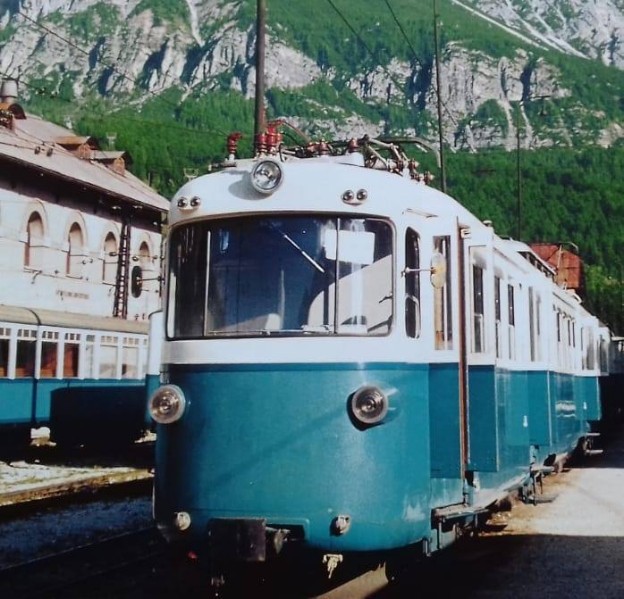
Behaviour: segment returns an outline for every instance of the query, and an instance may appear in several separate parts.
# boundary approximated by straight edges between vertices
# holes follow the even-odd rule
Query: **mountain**
[[[621,0],[451,0],[440,0],[438,26],[443,136],[450,149],[475,149],[487,147],[517,147],[517,128],[522,129],[521,147],[588,144],[609,146],[624,136],[624,102],[621,92],[624,82],[624,5]],[[209,109],[214,96],[234,94],[237,107],[252,99],[255,91],[255,2],[215,0],[107,0],[0,0],[0,75],[19,78],[26,106],[35,93],[56,94],[55,114],[75,120],[98,105],[106,112],[132,106],[135,113],[157,98],[166,98],[174,119],[182,123],[185,102],[204,102]],[[398,134],[437,139],[436,71],[432,0],[322,0],[267,0],[266,86],[269,117],[282,117],[302,132],[328,136]],[[252,122],[239,122],[238,128],[251,132]],[[242,107],[240,116],[249,116]]]
[[[624,183],[620,183],[624,159],[624,0],[267,0],[266,107],[268,119],[283,119],[286,143],[302,143],[306,137],[344,138],[363,134],[420,137],[437,151],[440,122],[447,158],[449,191],[482,218],[493,220],[499,234],[514,234],[519,228],[515,214],[522,195],[522,238],[534,241],[575,240],[588,266],[594,303],[600,301],[624,334],[622,310]],[[0,0],[0,77],[19,80],[20,104],[27,110],[128,151],[133,158],[133,172],[165,195],[225,157],[227,134],[241,131],[240,155],[251,154],[254,125],[256,0]],[[417,158],[431,170],[439,169],[433,152]],[[436,92],[439,73],[440,103]]]

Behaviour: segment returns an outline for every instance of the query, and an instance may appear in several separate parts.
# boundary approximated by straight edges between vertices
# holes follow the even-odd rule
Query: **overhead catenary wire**
[[[79,45],[21,11],[17,11],[17,15],[86,56],[91,54]],[[327,0],[330,6],[356,38],[360,44],[374,61],[377,55],[358,32],[333,0]],[[398,28],[406,42],[416,63],[423,66],[417,55],[416,51],[388,0],[385,0],[385,4]],[[104,66],[136,86],[136,80],[112,64],[100,58],[99,62]],[[377,61],[378,65],[388,76],[398,88],[402,87],[395,75],[384,65]],[[159,93],[146,89],[147,93],[177,109],[182,105],[170,102]],[[224,132],[216,128],[211,131],[226,136]],[[447,113],[453,122],[457,124],[445,105]],[[54,95],[50,94],[50,97],[63,99],[58,93]],[[186,131],[191,131],[195,133],[203,133],[197,130],[185,128]],[[134,122],[146,122],[145,119],[135,119]],[[46,92],[41,88],[35,88],[39,93]],[[133,121],[128,117],[120,117],[115,117]],[[440,94],[436,88],[436,94]]]
[[[327,0],[328,3],[353,34],[372,59],[377,60],[375,53],[371,49],[345,16],[338,8],[332,0]],[[396,77],[386,66],[381,64],[377,61],[378,64],[398,88],[402,88]]]
[[[21,11],[16,11],[18,15],[33,24],[37,27],[46,32],[88,57],[91,54],[70,40],[59,34],[43,24],[33,19]],[[136,86],[136,80],[117,68],[112,64],[100,59],[99,62],[104,66],[116,73],[121,77]],[[169,101],[160,94],[146,88],[146,92],[155,98],[166,103],[174,109],[179,109],[181,105]],[[218,129],[213,129],[207,132],[217,133],[226,137],[226,133]],[[36,86],[31,86],[36,89],[45,94],[45,90]],[[54,97],[61,98],[57,93]],[[20,83],[24,83],[20,78]],[[136,120],[141,122],[141,119]]]

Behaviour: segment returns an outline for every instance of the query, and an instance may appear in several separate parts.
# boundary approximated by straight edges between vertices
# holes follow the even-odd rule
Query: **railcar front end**
[[[395,316],[395,274],[394,229],[389,219],[345,214],[258,214],[188,222],[173,228],[170,237],[165,386],[155,393],[151,406],[163,423],[157,428],[156,516],[166,536],[189,540],[195,551],[243,560],[263,560],[284,543],[298,543],[330,553],[387,549],[412,544],[428,537],[430,526],[428,405],[429,373],[425,364],[405,360],[387,348]]]
[[[545,458],[586,434],[594,371],[581,368],[581,352],[574,335],[578,303],[556,288],[545,268],[539,271],[525,255],[529,247],[506,242],[453,199],[388,167],[393,174],[364,166],[354,155],[332,159],[322,156],[310,160],[262,158],[190,181],[172,200],[166,262],[161,386],[152,394],[149,407],[157,426],[154,515],[163,535],[212,563],[265,562],[299,548],[319,554],[330,575],[344,554],[404,550],[421,555],[445,548],[466,530],[480,526],[492,508],[510,493],[529,494]],[[565,341],[549,310],[558,295],[571,332]],[[581,370],[588,381],[568,385]],[[577,405],[582,394],[590,401]]]

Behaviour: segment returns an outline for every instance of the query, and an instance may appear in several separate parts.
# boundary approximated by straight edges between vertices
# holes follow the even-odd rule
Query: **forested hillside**
[[[624,143],[612,148],[587,147],[579,149],[563,148],[506,151],[501,149],[476,152],[445,152],[447,190],[483,220],[491,220],[498,234],[528,241],[574,243],[586,265],[586,302],[601,313],[606,322],[624,334],[624,315],[622,310],[624,267],[624,184]],[[235,93],[229,100],[218,98],[204,107],[210,123],[219,118],[219,126],[203,130],[200,119],[194,120],[181,113],[177,122],[165,125],[147,110],[138,118],[130,112],[113,116],[104,123],[98,119],[84,119],[80,127],[104,140],[107,131],[117,130],[117,146],[128,150],[135,161],[135,172],[166,195],[171,195],[187,176],[202,174],[225,157],[227,133],[236,130],[235,124],[253,120],[253,107],[236,99]],[[439,169],[433,154],[415,153],[422,166],[437,175],[432,185],[440,187]],[[242,155],[250,155],[251,134],[249,130],[241,147]],[[287,137],[286,143],[301,141]]]
[[[603,312],[604,319],[624,334],[623,295],[624,190],[620,178],[624,161],[624,74],[618,34],[623,12],[608,2],[609,18],[588,28],[587,9],[603,15],[608,5],[598,0],[589,8],[578,0],[552,1],[553,14],[537,4],[496,1],[438,2],[438,19],[434,19],[432,0],[329,0],[321,2],[268,1],[267,118],[283,118],[310,136],[381,135],[420,136],[436,146],[440,124],[446,148],[447,190],[483,219],[492,220],[498,233],[529,241],[574,242],[587,266],[587,302]],[[41,0],[0,3],[0,14],[6,25],[0,33],[1,77],[19,76],[21,101],[26,110],[100,139],[105,150],[108,138],[132,157],[131,171],[168,197],[189,177],[205,173],[225,157],[227,134],[241,131],[240,155],[250,156],[254,125],[254,54],[256,2],[145,0],[133,3],[80,0],[58,5]],[[442,102],[441,122],[436,117],[434,21],[439,25]],[[441,182],[433,155],[421,154],[417,158],[438,176],[433,184]],[[285,142],[304,141],[285,126]],[[486,6],[497,14],[498,20],[482,12]],[[566,31],[574,31],[573,40],[562,39]]]
[[[447,190],[480,217],[492,221],[497,233],[532,242],[564,243],[568,248],[575,244],[586,268],[586,303],[620,334],[624,334],[624,206],[624,145],[612,148],[520,150],[520,178],[518,178],[518,153],[498,151],[448,154]]]

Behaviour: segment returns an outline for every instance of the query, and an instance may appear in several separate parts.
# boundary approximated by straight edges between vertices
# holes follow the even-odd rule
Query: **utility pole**
[[[444,142],[442,116],[441,86],[439,50],[438,33],[438,16],[437,0],[433,0],[434,24],[434,37],[436,73],[436,85],[437,107],[439,146],[440,165],[441,177],[441,188],[442,192],[446,193],[446,172],[444,154]]]
[[[516,126],[517,148],[516,147],[517,155],[517,220],[516,239],[521,241],[522,229],[522,218],[521,214],[522,206],[522,181],[521,166],[520,143],[520,114],[522,102],[520,102],[516,116]]]
[[[541,95],[530,98],[521,98],[519,102],[515,120],[516,134],[516,151],[517,155],[516,159],[517,181],[517,221],[516,238],[521,241],[522,231],[522,182],[521,159],[521,135],[520,120],[522,116],[523,107],[529,102],[539,100],[542,102],[542,111],[543,109],[543,101],[551,97],[550,95]],[[540,114],[543,116],[543,112]]]
[[[256,144],[260,135],[264,134],[266,127],[266,121],[264,101],[265,89],[265,42],[266,20],[266,0],[257,0],[256,42],[256,83],[255,106],[255,136]]]

